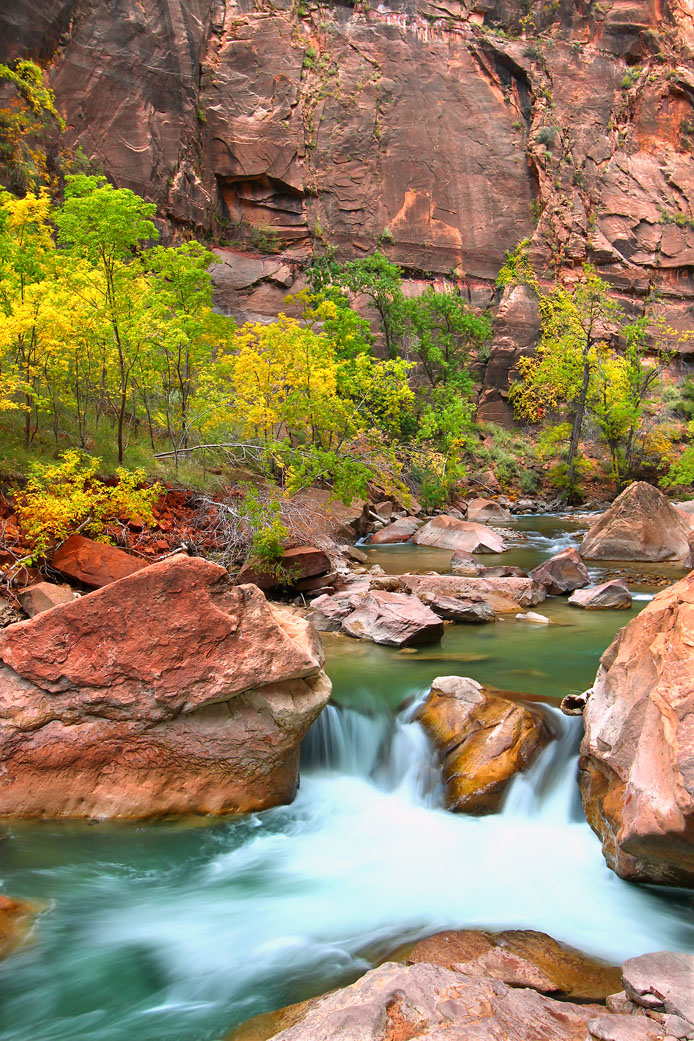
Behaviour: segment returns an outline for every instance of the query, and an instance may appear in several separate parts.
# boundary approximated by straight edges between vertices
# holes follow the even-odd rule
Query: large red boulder
[[[360,598],[357,608],[342,621],[342,631],[353,637],[388,646],[402,647],[439,641],[443,633],[443,621],[416,597],[397,592],[371,591]]]
[[[266,591],[283,586],[294,586],[301,581],[320,576],[326,575],[330,572],[331,564],[329,556],[324,550],[310,546],[303,546],[285,550],[274,569],[269,570],[252,560],[241,569],[237,581],[241,584],[251,583]]]
[[[694,622],[694,572],[656,596],[618,635],[603,656],[597,677],[583,714],[585,734],[581,748],[579,777],[586,818],[601,839],[607,863],[621,876],[635,881],[694,886]]]
[[[688,554],[691,523],[687,516],[672,505],[662,492],[646,482],[634,482],[620,495],[588,531],[580,546],[580,554],[585,559],[641,561],[656,561],[683,560]]]
[[[139,817],[186,813],[217,813],[261,808],[292,800],[298,783],[299,741],[327,701],[331,687],[322,669],[322,651],[312,627],[289,611],[271,606],[257,586],[233,586],[224,569],[208,561],[177,556],[154,565],[74,601],[12,626],[0,632],[0,817]]]
[[[450,515],[442,515],[434,518],[422,526],[415,535],[413,540],[416,544],[471,553],[500,553],[506,550],[506,545],[501,537],[485,525],[461,520]]]
[[[366,539],[367,543],[375,545],[382,545],[406,543],[411,541],[413,537],[421,526],[422,523],[411,517],[404,517],[396,520],[380,530],[372,534]]]
[[[569,547],[545,561],[540,565],[531,571],[530,576],[533,580],[545,586],[548,594],[556,596],[590,585],[590,575],[578,551],[574,547]]]
[[[146,562],[135,557],[109,544],[97,542],[80,535],[73,535],[60,546],[51,559],[51,566],[64,577],[92,588],[100,588],[120,579],[127,577],[148,566]]]

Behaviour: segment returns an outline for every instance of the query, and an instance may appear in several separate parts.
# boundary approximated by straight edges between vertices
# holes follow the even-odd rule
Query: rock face
[[[274,1041],[403,1041],[409,1039],[440,1041],[497,1041],[501,1038],[512,1038],[516,1041],[586,1041],[586,1022],[604,1010],[603,1006],[556,1001],[533,990],[520,990],[488,977],[471,975],[425,962],[405,966],[391,961],[372,970],[352,985],[308,1002],[298,1013],[300,1020],[274,1036]]]
[[[108,544],[97,542],[79,535],[73,535],[55,552],[51,560],[51,566],[66,578],[91,588],[100,588],[110,583],[131,575],[148,566],[146,562]]]
[[[270,606],[256,586],[233,586],[223,568],[198,558],[172,557],[74,601],[2,630],[0,638],[0,756],[4,767],[0,782],[0,817],[137,817],[189,813],[218,813],[261,808],[292,800],[298,780],[299,741],[328,700],[331,685],[322,670],[322,651],[310,625],[287,611]]]
[[[601,839],[607,863],[621,876],[635,881],[694,886],[694,656],[694,574],[658,594],[650,604],[619,633],[602,658],[594,687],[584,710],[585,734],[581,748],[579,779],[586,818]]]
[[[585,559],[644,561],[664,561],[685,559],[689,549],[690,526],[685,516],[673,506],[658,489],[644,482],[635,482],[628,487],[589,530],[580,546],[580,555]]]
[[[405,517],[397,520],[369,536],[366,541],[370,544],[379,545],[396,544],[410,542],[422,523],[410,517]]]
[[[497,811],[510,780],[520,771],[527,769],[538,753],[552,737],[543,716],[535,710],[501,698],[487,695],[479,683],[469,678],[451,676],[434,679],[429,696],[418,712],[417,717],[437,747],[442,759],[448,809],[481,815]]]
[[[402,647],[439,641],[443,633],[443,621],[416,597],[398,593],[373,591],[360,598],[358,607],[342,621],[342,631],[353,637],[388,646]]]
[[[611,580],[597,586],[577,590],[568,598],[568,603],[572,606],[590,610],[619,609],[627,609],[631,607],[632,599],[631,594],[625,582],[618,580]]]
[[[448,515],[441,515],[424,524],[416,533],[413,540],[416,544],[471,553],[500,553],[506,551],[506,546],[502,538],[484,525],[460,520]]]
[[[569,547],[549,559],[534,569],[531,573],[533,580],[545,586],[548,594],[556,596],[582,588],[590,584],[590,577],[587,569],[576,548]]]
[[[475,930],[461,930],[439,933],[420,942],[412,950],[405,961],[410,964],[425,962],[475,975],[484,975],[498,979],[511,986],[529,987],[556,997],[586,1001],[601,1001],[621,987],[621,976],[619,968],[608,966],[575,949],[559,943],[547,934],[530,930],[506,930],[498,933]]]

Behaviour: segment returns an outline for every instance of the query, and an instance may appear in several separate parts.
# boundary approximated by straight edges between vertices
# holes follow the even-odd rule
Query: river
[[[583,819],[574,776],[582,723],[551,708],[560,737],[547,748],[527,775],[514,781],[500,814],[479,819],[445,812],[429,746],[419,725],[411,721],[413,706],[437,674],[460,674],[551,702],[591,684],[600,655],[616,632],[653,593],[635,580],[636,600],[631,612],[583,612],[556,598],[538,608],[557,624],[547,628],[507,620],[486,626],[447,626],[441,646],[405,653],[333,636],[326,637],[327,668],[335,684],[334,699],[305,740],[300,793],[292,805],[236,819],[202,819],[142,824],[12,823],[0,841],[0,881],[6,894],[49,901],[52,910],[40,917],[34,943],[0,964],[0,1037],[5,1041],[212,1041],[248,1017],[350,981],[403,942],[455,927],[534,928],[614,962],[655,949],[694,949],[691,895],[679,890],[638,887],[622,881],[605,866],[598,841]],[[511,553],[484,563],[518,563],[528,568],[574,541],[578,522],[556,518],[521,518],[511,530],[525,533]],[[406,546],[370,550],[372,559],[392,574],[410,567],[448,569],[449,554]]]

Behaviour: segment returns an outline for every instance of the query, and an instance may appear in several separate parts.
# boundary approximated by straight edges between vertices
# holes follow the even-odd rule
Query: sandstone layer
[[[257,586],[232,586],[224,569],[206,560],[176,556],[95,591],[0,632],[0,756],[4,764],[0,782],[0,817],[144,817],[168,814],[244,812],[292,800],[298,783],[299,741],[328,700],[330,685],[322,669],[322,650],[310,625],[284,609],[272,607]]]
[[[622,877],[636,881],[694,886],[694,575],[690,575],[657,595],[619,634],[603,656],[597,677],[584,711],[585,734],[581,748],[579,779],[587,821],[601,838],[607,863]]]

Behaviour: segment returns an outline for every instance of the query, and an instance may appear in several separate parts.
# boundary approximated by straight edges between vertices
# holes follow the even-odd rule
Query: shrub
[[[549,146],[554,144],[556,137],[556,128],[551,126],[545,126],[540,129],[535,139],[538,144]]]
[[[148,526],[154,523],[152,504],[163,494],[161,485],[144,486],[145,474],[143,470],[130,471],[118,467],[115,484],[106,484],[96,476],[101,460],[70,449],[54,464],[32,463],[26,489],[16,497],[16,507],[21,527],[31,544],[33,560],[44,556],[55,543],[63,541],[78,530],[99,541],[108,541],[105,531],[108,522],[136,520]]]

